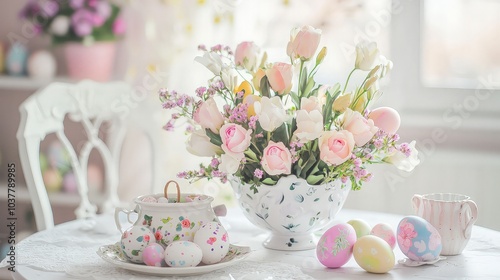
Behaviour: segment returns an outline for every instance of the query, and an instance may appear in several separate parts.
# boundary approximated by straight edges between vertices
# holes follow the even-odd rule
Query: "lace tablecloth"
[[[16,266],[28,266],[39,270],[55,272],[62,272],[74,277],[88,279],[159,279],[159,277],[146,275],[117,267],[102,260],[96,253],[100,246],[116,243],[120,239],[120,235],[111,216],[101,216],[94,220],[69,222],[58,226],[53,230],[39,232],[20,242],[16,247]],[[300,267],[282,262],[268,262],[242,261],[231,266],[202,275],[204,280],[242,279],[314,279],[302,273]],[[200,279],[200,276],[190,276],[176,277],[172,276],[167,279]],[[6,258],[0,263],[0,267],[9,266]]]
[[[244,280],[249,279],[255,280],[264,279],[370,279],[375,276],[379,279],[476,279],[500,279],[500,267],[497,262],[500,258],[500,232],[474,226],[471,239],[462,255],[450,256],[436,264],[417,267],[408,267],[398,263],[388,274],[374,275],[366,272],[358,266],[353,258],[340,269],[327,269],[317,261],[314,250],[289,252],[264,249],[261,244],[267,234],[249,223],[240,213],[231,208],[230,216],[220,219],[230,234],[231,243],[252,248],[252,252],[243,260],[233,265],[200,276],[178,277],[162,277],[162,279]],[[85,279],[160,279],[160,278],[126,270],[104,261],[96,253],[100,246],[117,243],[120,235],[111,216],[100,216],[96,221],[74,221],[57,226],[51,230],[39,232],[25,239],[16,246],[16,268],[19,274],[28,279],[42,280],[47,279],[67,279],[71,277]],[[395,228],[402,216],[343,209],[337,219],[341,222],[356,218],[364,219],[373,225],[380,222],[386,222]],[[403,259],[404,256],[398,248],[394,250],[397,260]],[[8,266],[5,259],[0,266]]]

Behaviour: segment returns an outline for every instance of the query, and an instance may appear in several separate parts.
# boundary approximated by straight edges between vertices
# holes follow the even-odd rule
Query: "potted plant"
[[[53,45],[63,45],[68,74],[73,79],[91,79],[99,81],[105,81],[110,79],[112,73],[116,50],[116,42],[125,32],[125,22],[120,13],[121,8],[116,4],[107,0],[46,0],[42,1],[30,0],[20,12],[21,18],[33,24],[34,30],[40,34],[50,35]]]

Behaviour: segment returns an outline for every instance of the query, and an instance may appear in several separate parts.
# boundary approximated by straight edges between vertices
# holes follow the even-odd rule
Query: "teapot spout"
[[[223,204],[219,205],[218,205],[214,207],[213,206],[213,210],[216,216],[222,217],[226,216],[227,212],[227,209],[225,205]]]

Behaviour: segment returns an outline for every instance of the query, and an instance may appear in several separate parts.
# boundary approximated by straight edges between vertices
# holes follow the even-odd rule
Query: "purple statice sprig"
[[[218,178],[222,183],[226,183],[228,179],[227,178],[227,174],[223,172],[218,169],[219,163],[218,159],[213,158],[210,165],[200,164],[199,169],[179,172],[177,175],[178,178],[185,179],[191,182],[194,182],[201,179],[205,179],[205,178],[209,180]]]
[[[186,94],[179,94],[175,91],[170,91],[165,88],[161,88],[158,93],[161,102],[164,109],[170,109],[176,111],[171,114],[170,120],[169,118],[168,122],[162,128],[168,131],[173,131],[175,126],[176,121],[182,117],[186,117],[190,120],[198,105],[194,100],[194,98]]]

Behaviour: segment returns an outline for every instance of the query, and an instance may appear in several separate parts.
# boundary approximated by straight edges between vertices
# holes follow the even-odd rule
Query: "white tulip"
[[[254,105],[255,111],[258,117],[261,127],[265,130],[271,132],[283,124],[288,118],[287,114],[279,97],[276,96],[271,98],[266,97],[262,97],[260,101],[255,102]]]
[[[410,157],[406,157],[406,155],[400,151],[398,149],[396,152],[385,159],[383,160],[385,161],[392,164],[397,168],[404,171],[411,172],[420,162],[417,149],[415,147],[416,141],[412,141],[408,146],[411,151]]]
[[[228,154],[222,154],[220,158],[220,163],[218,167],[219,170],[229,175],[236,173],[239,167],[241,160],[242,159],[235,158]]]
[[[220,75],[222,68],[223,63],[221,58],[219,54],[211,52],[205,52],[203,56],[199,56],[195,57],[195,61],[196,61],[202,64],[206,67],[215,75]]]
[[[366,71],[370,71],[377,63],[380,58],[380,52],[375,42],[370,42],[362,41],[356,45],[356,53],[355,68]]]
[[[319,138],[323,131],[323,117],[320,111],[316,110],[309,112],[305,110],[298,110],[296,119],[297,123],[297,128],[294,133],[300,142],[305,143]]]
[[[193,132],[190,136],[187,141],[186,146],[187,151],[194,155],[204,157],[210,157],[214,156],[219,153],[219,155],[222,151],[220,147],[210,142],[210,138],[206,135],[203,129],[198,129]]]
[[[59,36],[64,36],[68,32],[70,25],[70,21],[68,17],[67,16],[59,15],[53,20],[50,26],[50,30],[52,34]]]

